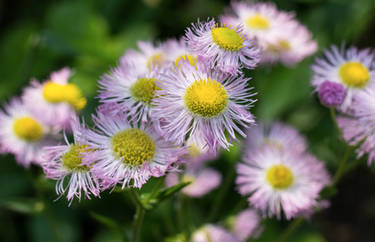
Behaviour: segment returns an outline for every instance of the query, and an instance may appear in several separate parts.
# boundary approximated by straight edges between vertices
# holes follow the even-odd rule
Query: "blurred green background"
[[[183,35],[185,27],[199,18],[218,17],[229,5],[229,1],[199,0],[184,1],[168,0],[144,0],[140,1],[98,0],[63,1],[49,0],[19,0],[15,1],[0,1],[0,99],[3,103],[12,96],[20,94],[23,87],[27,85],[32,77],[42,80],[48,76],[50,72],[66,66],[73,68],[75,72],[72,81],[80,86],[90,101],[83,115],[88,115],[95,109],[97,80],[114,66],[125,50],[136,46],[136,40],[162,40]],[[0,241],[70,241],[121,241],[121,234],[112,221],[116,221],[129,229],[135,211],[130,199],[124,192],[103,193],[102,199],[86,200],[68,207],[65,199],[55,201],[54,182],[45,180],[38,167],[26,170],[16,164],[12,156],[0,156]],[[248,72],[256,89],[258,101],[253,109],[258,119],[266,121],[281,120],[293,125],[307,136],[312,152],[327,163],[329,169],[334,170],[342,152],[342,143],[336,141],[336,134],[327,109],[322,107],[311,92],[310,84],[312,56],[291,69],[279,65],[261,68]],[[325,241],[345,242],[350,241],[375,241],[375,169],[362,165],[344,178],[331,202],[331,208],[316,214],[310,222],[304,224],[290,241],[320,242]],[[319,52],[332,44],[339,44],[343,42],[361,47],[375,47],[375,0],[280,0],[275,2],[280,9],[295,11],[297,18],[311,30],[319,45]],[[185,222],[176,226],[175,208],[179,205],[175,198],[165,202],[155,210],[146,215],[143,231],[143,241],[163,241],[165,237],[199,227],[205,220],[207,213],[217,201],[218,191],[214,191],[203,199],[188,199],[189,212]],[[222,222],[228,216],[247,206],[234,189],[234,185],[230,183],[231,187],[217,215],[210,222]],[[267,220],[265,231],[257,241],[274,241],[287,225],[286,221]],[[225,154],[213,165],[222,172],[225,178],[232,182],[230,174],[239,158],[237,153]],[[145,188],[153,187],[153,179]]]

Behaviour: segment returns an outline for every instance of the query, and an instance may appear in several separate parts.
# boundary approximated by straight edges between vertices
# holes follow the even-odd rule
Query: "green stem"
[[[335,109],[331,107],[330,109],[329,107],[330,113],[330,115],[336,129],[339,135],[340,140],[342,136],[341,130],[338,125],[335,112]]]
[[[345,170],[345,166],[352,152],[353,148],[347,145],[346,144],[346,148],[343,159],[342,159],[336,172],[334,176],[332,186],[334,186],[338,183],[342,176]]]
[[[132,189],[131,191],[130,189],[130,193],[134,202],[136,206],[136,213],[134,219],[133,236],[133,240],[134,242],[138,242],[140,241],[141,233],[142,226],[145,213],[145,209],[144,208],[137,192]]]
[[[279,238],[278,242],[282,242],[287,241],[287,240],[297,229],[303,222],[304,221],[304,217],[299,217],[295,219],[289,224],[289,225],[285,231],[281,235]]]

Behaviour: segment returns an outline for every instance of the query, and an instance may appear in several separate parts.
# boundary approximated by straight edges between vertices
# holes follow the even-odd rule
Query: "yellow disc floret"
[[[357,88],[362,88],[366,85],[370,78],[370,74],[368,69],[362,64],[359,62],[347,62],[341,66],[339,70],[339,74],[343,82],[344,83],[349,86]]]
[[[259,14],[255,14],[247,19],[246,22],[247,26],[254,29],[263,30],[268,29],[270,25],[269,20],[263,16]]]
[[[148,134],[141,130],[133,128],[129,128],[116,134],[112,137],[112,147],[115,154],[118,158],[122,158],[123,163],[127,165],[134,166],[140,166],[146,162],[150,162],[154,156],[156,147],[154,142],[152,138]]]
[[[240,50],[243,46],[243,40],[244,40],[243,36],[241,36],[233,29],[226,27],[222,26],[224,27],[216,27],[211,30],[211,33],[213,41],[222,48],[226,50],[232,51],[236,51]]]
[[[63,155],[62,158],[62,164],[66,169],[80,171],[86,171],[90,169],[87,165],[82,165],[82,157],[85,153],[90,151],[91,150],[88,145],[74,144],[76,145],[71,146],[70,150]]]
[[[64,102],[68,103],[72,106],[77,110],[80,110],[84,108],[86,104],[86,100],[83,96],[81,91],[78,87],[77,85],[69,83],[67,84],[59,84],[51,81],[46,83],[43,88],[43,96],[47,102],[54,103],[59,103]]]
[[[147,66],[150,71],[152,68],[153,67],[161,67],[162,65],[165,61],[165,55],[162,53],[158,53],[153,55],[147,60]]]
[[[281,165],[275,165],[271,167],[267,170],[266,176],[266,180],[271,184],[273,188],[278,189],[285,189],[291,186],[294,182],[294,177],[292,172],[289,168],[285,166],[280,164]]]
[[[187,55],[182,55],[177,58],[176,57],[175,64],[178,68],[179,66],[180,61],[188,61],[192,66],[196,67],[197,58],[196,56],[185,54]]]
[[[130,88],[130,92],[133,98],[137,100],[146,104],[150,105],[153,98],[155,94],[155,90],[159,90],[161,89],[157,87],[156,82],[157,80],[153,78],[139,78]]]
[[[13,129],[16,135],[21,139],[31,142],[35,142],[40,140],[43,136],[43,129],[40,123],[37,122],[37,121],[30,117],[23,117],[15,120],[13,125]]]
[[[186,106],[193,114],[207,118],[214,117],[218,115],[224,111],[227,106],[228,102],[228,96],[226,91],[224,87],[218,82],[214,80],[210,79],[201,79],[203,80],[198,80],[192,83],[187,89],[184,97]]]

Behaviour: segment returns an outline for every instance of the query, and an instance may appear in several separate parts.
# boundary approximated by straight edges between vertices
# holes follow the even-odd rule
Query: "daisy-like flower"
[[[155,92],[158,88],[156,82],[160,82],[160,72],[154,69],[149,72],[144,72],[136,66],[130,65],[121,65],[116,68],[109,74],[104,76],[102,80],[99,82],[100,90],[99,98],[110,114],[115,116],[118,112],[122,113],[126,112],[133,121],[140,121],[145,122],[150,118],[150,114],[152,107],[152,101],[155,96]]]
[[[243,159],[244,163],[239,164],[237,167],[238,176],[236,180],[239,192],[245,196],[250,194],[249,201],[253,206],[261,211],[264,216],[270,216],[276,215],[279,220],[283,211],[286,218],[290,219],[297,216],[300,212],[308,210],[316,206],[319,193],[324,186],[328,185],[330,181],[329,176],[322,163],[316,160],[313,156],[306,154],[297,154],[293,152],[282,151],[274,147],[264,147],[256,152],[246,150]],[[288,148],[293,150],[293,147]]]
[[[166,48],[161,44],[155,45],[151,42],[139,41],[137,44],[140,51],[132,49],[125,52],[125,54],[121,57],[120,61],[121,65],[129,66],[127,65],[135,66],[139,69],[141,73],[146,73],[150,71],[155,68],[158,69],[168,65],[170,61],[166,52]]]
[[[278,10],[274,4],[270,3],[258,3],[236,2],[232,2],[232,7],[234,14],[225,15],[221,17],[221,21],[226,24],[235,26],[240,25],[244,25],[244,32],[248,38],[256,40],[258,45],[263,49],[262,60],[260,60],[264,63],[279,61],[287,65],[292,65],[300,61],[307,56],[311,55],[317,50],[317,46],[316,42],[312,40],[310,32],[302,25],[294,19],[294,14]]]
[[[261,218],[258,213],[255,209],[247,209],[242,211],[236,216],[235,216],[231,222],[232,225],[231,225],[233,233],[242,241],[246,241],[250,238],[257,238],[263,230],[263,227],[260,226]]]
[[[50,132],[50,127],[45,124],[40,118],[32,114],[18,98],[13,98],[10,103],[5,105],[5,112],[0,110],[0,151],[3,153],[10,153],[14,154],[18,163],[28,168],[31,163],[39,164],[41,160],[41,151],[44,146],[53,144],[56,142],[48,135]]]
[[[244,145],[246,149],[256,150],[265,146],[272,146],[280,150],[289,149],[293,147],[292,151],[296,153],[302,153],[306,151],[307,146],[305,138],[293,127],[279,122],[276,122],[269,127],[260,123],[250,128],[247,133],[247,137]]]
[[[221,174],[214,169],[205,167],[205,163],[214,159],[217,157],[217,151],[212,151],[207,143],[206,143],[201,135],[197,135],[193,137],[190,137],[187,143],[188,150],[188,154],[184,154],[183,158],[185,166],[185,170],[182,174],[175,172],[168,174],[166,178],[166,184],[168,187],[176,185],[181,181],[186,182],[190,182],[192,183],[182,189],[183,193],[191,197],[201,197],[208,193],[219,186],[221,182]]]
[[[254,95],[250,93],[251,88],[247,87],[247,79],[242,76],[235,77],[230,75],[225,74],[220,71],[210,69],[199,57],[195,65],[191,65],[188,61],[181,61],[179,67],[174,70],[167,73],[160,84],[160,90],[156,91],[158,96],[154,100],[155,106],[153,110],[154,117],[164,121],[161,128],[165,133],[165,137],[178,144],[184,144],[189,136],[195,136],[196,132],[201,133],[208,144],[212,145],[212,140],[214,140],[213,146],[220,146],[226,148],[231,145],[231,141],[236,139],[235,131],[245,137],[245,133],[239,127],[248,127],[248,125],[254,123],[254,118],[247,110],[254,101],[250,98]],[[227,133],[231,140],[228,140]]]
[[[204,57],[207,58],[211,68],[217,68],[226,73],[233,75],[239,74],[242,67],[253,69],[256,66],[260,59],[260,49],[255,46],[255,42],[249,39],[244,35],[242,26],[233,27],[222,24],[215,23],[215,20],[210,20],[204,23],[199,22],[195,24],[192,24],[192,28],[187,28],[185,38],[191,52]]]
[[[338,118],[338,126],[342,129],[344,138],[350,145],[354,146],[361,142],[363,142],[356,151],[358,155],[358,158],[368,153],[368,165],[372,164],[375,159],[375,87],[371,86],[361,93],[361,94],[354,97],[352,107],[354,108],[351,112],[353,116],[346,117],[342,116]]]
[[[242,241],[240,240],[234,235],[222,227],[220,226],[210,224],[206,224],[192,234],[191,242],[238,242]]]
[[[75,197],[81,200],[82,194],[88,199],[92,196],[99,196],[100,190],[99,180],[91,171],[94,162],[96,161],[94,151],[89,145],[85,137],[85,129],[83,124],[80,124],[79,120],[76,117],[71,120],[71,125],[74,141],[71,145],[65,135],[65,145],[51,146],[45,147],[43,153],[43,162],[41,162],[46,177],[50,179],[57,180],[56,187],[56,193],[61,197],[66,193],[67,200],[71,203]],[[68,179],[68,184],[64,181]]]
[[[359,93],[370,85],[374,83],[375,73],[375,56],[373,51],[369,49],[360,50],[354,47],[351,47],[345,51],[344,46],[340,49],[335,46],[333,46],[330,51],[325,49],[325,58],[317,58],[315,63],[312,68],[314,72],[314,75],[312,80],[312,84],[316,89],[317,92],[321,84],[322,84],[326,81],[334,82],[342,84],[346,89],[346,96],[344,101],[338,108],[344,112],[346,112],[351,105],[354,96]]]
[[[93,170],[104,182],[108,186],[113,186],[119,183],[124,188],[129,186],[140,188],[152,176],[157,177],[162,176],[167,170],[173,170],[172,164],[177,161],[184,149],[176,147],[176,145],[166,142],[163,137],[156,132],[154,126],[151,122],[144,123],[139,127],[133,125],[128,122],[126,116],[121,114],[111,117],[99,112],[97,116],[93,116],[96,127],[95,131],[87,130],[86,135],[89,145],[94,149],[97,161],[93,166]]]
[[[170,60],[172,67],[176,66],[178,67],[181,60],[189,61],[191,63],[190,64],[194,65],[197,60],[197,55],[191,52],[188,47],[187,41],[183,38],[179,40],[173,39],[171,39],[165,42],[163,45],[166,51],[166,53],[168,60]]]
[[[69,68],[64,68],[56,72],[52,73],[49,79],[43,83],[33,80],[30,87],[25,88],[22,98],[23,101],[27,107],[34,114],[42,118],[44,122],[53,127],[56,131],[69,127],[70,117],[78,111],[84,108],[86,104],[86,100],[83,96],[81,91],[77,85],[67,82],[71,74]]]

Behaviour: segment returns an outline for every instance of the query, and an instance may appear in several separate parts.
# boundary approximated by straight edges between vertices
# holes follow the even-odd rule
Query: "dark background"
[[[75,73],[71,80],[81,87],[89,103],[83,114],[87,116],[94,110],[97,80],[114,65],[126,49],[135,47],[137,40],[162,40],[183,35],[185,27],[199,18],[218,17],[229,5],[229,1],[199,0],[186,1],[164,0],[123,1],[117,0],[86,0],[76,1],[19,0],[15,1],[0,1],[0,100],[5,101],[15,95],[19,95],[32,77],[42,80],[48,77],[50,72],[66,66],[73,68]],[[80,203],[76,202],[70,207],[64,198],[55,202],[54,182],[46,180],[37,166],[27,170],[17,165],[13,156],[0,156],[0,241],[121,241],[121,234],[112,222],[120,223],[129,232],[133,215],[135,210],[126,192],[103,193],[102,199],[85,200]],[[259,68],[247,74],[253,78],[251,82],[256,88],[258,101],[253,109],[258,120],[270,121],[281,120],[293,125],[308,137],[311,151],[327,164],[328,169],[334,172],[343,152],[343,144],[339,142],[327,109],[321,106],[313,94],[309,83],[311,76],[310,67],[315,57],[310,57],[291,69],[280,65]],[[331,201],[331,208],[318,213],[293,236],[290,241],[322,242],[375,241],[375,169],[367,167],[364,162],[343,178],[338,187],[338,192]],[[310,29],[319,44],[319,56],[323,49],[333,44],[339,45],[343,42],[360,47],[375,47],[375,0],[280,0],[275,2],[280,9],[294,11],[298,19]],[[176,224],[176,209],[179,205],[177,197],[165,202],[155,210],[146,215],[142,238],[146,241],[161,241],[165,238],[197,228],[206,220],[207,213],[217,201],[218,191],[214,191],[203,199],[185,199],[189,212],[182,217],[184,221]],[[234,189],[234,185],[230,183],[230,191],[225,194],[225,202],[220,206],[219,213],[210,222],[222,223],[228,217],[247,205]],[[287,221],[266,220],[266,229],[258,241],[274,241],[287,225]],[[224,177],[228,177],[239,157],[233,152],[224,154],[213,166],[222,171]],[[149,189],[156,180],[151,180],[143,190]]]

